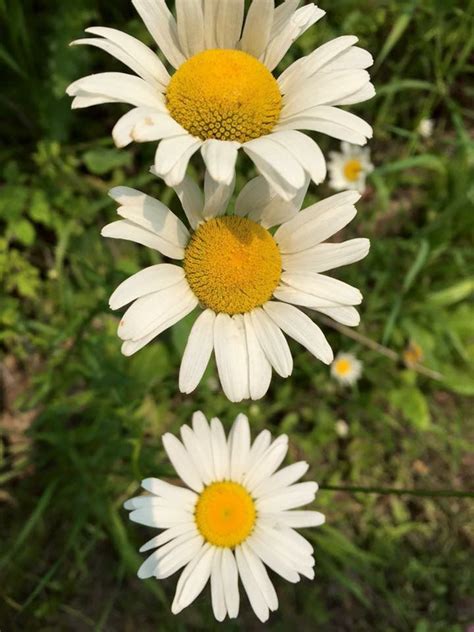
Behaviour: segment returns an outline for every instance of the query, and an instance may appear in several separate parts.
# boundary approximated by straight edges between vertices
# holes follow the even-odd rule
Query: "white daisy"
[[[253,0],[244,22],[244,0],[176,0],[177,21],[162,0],[133,0],[134,5],[167,61],[171,74],[153,51],[131,36],[111,28],[93,27],[86,30],[95,36],[78,40],[72,44],[86,44],[101,48],[121,61],[139,75],[111,72],[90,75],[72,83],[66,91],[74,98],[72,108],[82,108],[109,102],[122,102],[135,106],[114,126],[113,135],[116,145],[122,147],[133,141],[160,141],[155,156],[155,170],[171,186],[181,183],[191,156],[200,149],[205,163],[215,180],[226,183],[232,181],[238,149],[242,148],[262,174],[284,199],[290,200],[303,185],[306,173],[318,184],[325,178],[326,168],[324,158],[317,144],[298,130],[310,130],[361,145],[372,135],[372,128],[360,118],[335,106],[351,105],[369,99],[376,93],[366,70],[373,62],[371,54],[355,45],[357,36],[338,37],[295,62],[277,79],[271,74],[294,41],[326,13],[311,3],[298,9],[300,0],[287,0],[275,8],[273,0]]]
[[[362,373],[362,363],[352,354],[339,352],[331,365],[331,375],[340,383],[344,385],[353,385],[358,381]]]
[[[421,119],[418,125],[418,132],[422,137],[426,139],[432,136],[433,131],[434,127],[434,123],[433,119],[423,118],[425,119]]]
[[[171,610],[176,615],[196,599],[210,579],[213,612],[217,620],[237,617],[239,610],[239,576],[255,614],[263,623],[278,606],[278,599],[265,565],[290,582],[298,582],[301,576],[314,579],[313,547],[294,529],[322,525],[325,519],[320,512],[294,509],[312,502],[319,485],[314,482],[295,483],[308,469],[307,462],[298,462],[277,471],[287,452],[288,436],[282,435],[272,442],[269,430],[263,430],[252,444],[247,416],[241,414],[237,417],[227,439],[221,422],[215,417],[209,424],[202,413],[198,412],[193,415],[192,429],[187,424],[181,427],[182,442],[169,432],[163,436],[163,445],[178,475],[189,488],[179,487],[155,478],[144,479],[142,486],[150,495],[136,497],[125,503],[125,508],[131,510],[130,519],[134,522],[165,530],[141,547],[140,551],[156,549],[141,566],[138,572],[138,577],[164,579],[184,567],[178,582]]]
[[[362,296],[358,289],[321,273],[360,260],[368,253],[370,242],[362,237],[339,243],[321,243],[352,221],[356,213],[354,203],[361,197],[355,192],[340,193],[299,211],[305,190],[290,203],[278,198],[261,175],[250,181],[237,196],[234,214],[224,216],[234,185],[218,185],[206,174],[204,198],[195,182],[187,176],[176,189],[192,231],[162,203],[138,191],[125,187],[113,188],[109,194],[121,205],[117,213],[125,219],[108,224],[101,232],[106,237],[130,240],[152,248],[169,258],[183,261],[182,265],[157,264],[140,271],[122,283],[110,298],[111,309],[117,309],[133,302],[123,316],[117,333],[123,341],[122,353],[132,355],[165,330],[189,314],[199,305],[202,311],[193,325],[182,360],[179,379],[180,390],[188,394],[196,388],[214,351],[222,388],[229,399],[236,402],[246,398],[259,399],[267,392],[273,368],[282,378],[291,375],[293,363],[291,353],[283,332],[297,341],[324,363],[329,364],[333,358],[332,350],[319,327],[294,304],[315,309],[346,325],[354,326],[359,323],[359,314],[353,306],[361,303]],[[273,235],[268,229],[277,225],[278,229]]]
[[[329,183],[332,188],[336,190],[356,190],[362,193],[365,191],[366,183],[366,176],[373,171],[374,167],[370,160],[370,152],[369,148],[361,148],[346,142],[341,142],[341,152],[330,152],[330,160],[328,164],[330,179]]]

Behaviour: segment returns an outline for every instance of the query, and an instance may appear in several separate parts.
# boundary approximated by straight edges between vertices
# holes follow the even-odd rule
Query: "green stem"
[[[404,489],[392,488],[370,487],[351,486],[327,485],[320,485],[318,489],[329,491],[343,491],[351,493],[385,494],[421,496],[428,497],[459,497],[474,498],[474,491],[452,490],[444,490],[436,489],[432,490],[420,489]]]

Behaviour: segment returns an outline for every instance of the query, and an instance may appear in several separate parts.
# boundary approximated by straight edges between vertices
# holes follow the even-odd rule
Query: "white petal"
[[[241,544],[240,548],[246,560],[249,569],[252,574],[255,581],[258,586],[267,605],[270,610],[274,611],[278,609],[278,600],[276,592],[273,585],[263,564],[259,557],[254,553],[251,547],[249,547],[245,542]]]
[[[289,527],[298,528],[303,528],[319,526],[325,523],[325,517],[322,513],[315,511],[307,511],[304,510],[300,511],[289,511],[281,512],[278,516],[279,521]]]
[[[328,316],[337,322],[347,326],[358,326],[360,322],[360,316],[358,312],[354,307],[350,306],[340,306],[336,307],[319,307],[318,311]]]
[[[151,231],[174,244],[183,248],[186,247],[190,237],[189,232],[181,220],[178,219],[170,209],[158,200],[135,189],[123,186],[113,188],[109,192],[109,196],[122,206],[118,211],[121,216]]]
[[[219,2],[218,12],[216,18],[216,34],[217,48],[231,49],[235,48],[241,34],[244,12],[244,0],[227,0],[224,2]]]
[[[154,107],[160,110],[163,109],[163,98],[154,86],[150,84],[138,77],[124,73],[114,72],[108,72],[90,75],[82,78],[69,85],[66,91],[69,96],[82,96],[103,97],[113,102],[118,102],[127,103],[136,106]]]
[[[261,622],[267,621],[269,616],[269,610],[264,597],[256,580],[253,575],[246,559],[242,551],[241,546],[237,546],[235,552],[236,560],[240,577],[250,603],[256,615]]]
[[[271,138],[287,149],[309,175],[316,184],[320,184],[326,177],[326,162],[320,149],[316,142],[307,135],[292,129],[273,132]]]
[[[293,367],[293,362],[290,350],[287,342],[281,331],[270,318],[260,307],[250,312],[251,321],[260,344],[268,360],[276,372],[282,377],[287,377],[291,374]]]
[[[170,138],[180,136],[187,136],[188,132],[170,116],[168,112],[154,112],[137,121],[131,132],[132,139],[138,142],[158,141],[166,138]]]
[[[205,416],[201,411],[198,411],[193,414],[192,423],[194,432],[199,441],[201,448],[206,453],[206,458],[212,471],[212,479],[214,482],[217,478],[215,472],[212,445],[212,440],[210,427]]]
[[[164,579],[170,576],[187,564],[198,555],[199,552],[203,545],[204,540],[199,534],[193,538],[188,540],[180,545],[180,547],[167,553],[167,555],[160,559],[155,569],[154,576],[158,579]]]
[[[294,41],[316,22],[324,16],[326,12],[311,4],[300,8],[286,23],[282,25],[280,32],[272,36],[263,60],[266,66],[271,70],[275,68],[284,56]]]
[[[251,448],[247,464],[244,472],[249,472],[253,467],[257,463],[258,463],[261,457],[267,450],[271,442],[271,436],[270,432],[266,428],[258,434],[251,447]]]
[[[202,544],[202,537],[194,535],[191,531],[191,533],[185,533],[177,537],[150,555],[142,564],[139,568],[137,574],[140,579],[146,579],[152,577],[157,569],[160,560],[164,558],[169,553],[173,553],[173,556],[177,553],[182,546],[187,544],[187,549],[189,550],[189,544],[190,540],[192,543],[191,547],[195,546],[193,541],[200,538]]]
[[[371,127],[361,118],[351,113],[330,105],[321,105],[309,108],[300,113],[286,118],[282,118],[279,125],[286,128],[287,122],[291,128],[306,129],[323,132],[345,141],[353,142],[358,145],[364,145],[367,141],[367,139],[372,137],[373,131]]]
[[[287,201],[294,197],[298,191],[305,185],[305,175],[303,169],[297,160],[293,157],[289,151],[276,142],[272,140],[271,134],[249,141],[243,145],[244,150],[253,161],[260,172],[275,190],[278,195]]]
[[[229,445],[230,469],[230,479],[240,483],[248,460],[250,450],[250,431],[248,419],[245,415],[239,414],[234,422],[232,429],[229,435]]]
[[[344,305],[359,305],[362,301],[362,296],[359,290],[339,280],[319,274],[310,272],[284,272],[282,275],[282,281],[290,286],[313,296],[331,301]]]
[[[138,299],[130,306],[123,316],[118,328],[118,335],[123,340],[137,340],[151,333],[158,328],[163,331],[183,318],[195,308],[198,302],[185,280],[172,286],[145,296]]]
[[[333,352],[322,331],[309,317],[300,310],[292,305],[276,302],[268,302],[264,307],[266,312],[278,326],[289,336],[298,342],[317,358],[326,364],[330,364],[334,358]]]
[[[201,0],[176,0],[177,27],[178,35],[182,50],[187,57],[191,57],[204,50],[204,29],[202,4]]]
[[[248,470],[244,478],[244,486],[251,492],[258,487],[258,485],[274,473],[283,461],[288,451],[288,437],[285,435],[280,435],[267,449],[258,462],[254,464],[252,468]]]
[[[278,552],[274,550],[269,542],[256,529],[246,541],[248,545],[263,562],[276,573],[291,583],[297,583],[300,578],[293,565],[284,557],[278,554]]]
[[[274,0],[254,0],[248,10],[240,44],[240,49],[259,59],[263,54],[268,44],[273,21],[274,7]]]
[[[307,79],[324,67],[330,61],[348,49],[359,40],[356,36],[341,36],[323,44],[317,48],[309,55],[299,59],[288,67],[278,78],[278,83],[282,94],[297,90],[304,86]]]
[[[283,268],[292,271],[305,270],[321,273],[333,269],[356,262],[362,259],[368,254],[370,247],[370,240],[363,238],[358,238],[338,243],[326,243],[320,244],[312,248],[295,253],[282,255]]]
[[[132,133],[137,123],[151,114],[160,113],[156,108],[142,107],[138,107],[132,109],[120,118],[115,125],[112,131],[113,140],[118,148],[124,147],[131,143],[134,139]]]
[[[285,526],[278,528],[266,526],[264,519],[258,526],[259,533],[262,533],[269,543],[276,551],[281,553],[291,564],[296,571],[306,575],[307,571],[313,568],[314,564],[313,549],[307,540],[291,529]]]
[[[230,549],[224,547],[222,555],[222,581],[226,606],[229,618],[237,618],[239,611],[239,604],[240,600],[238,584],[238,572],[235,558]]]
[[[279,512],[308,504],[314,500],[318,487],[316,483],[309,481],[298,483],[282,490],[268,495],[263,498],[256,501],[257,510],[261,512]]]
[[[183,135],[162,140],[158,146],[155,156],[154,173],[165,180],[166,184],[173,187],[181,182],[184,178],[187,166],[192,155],[198,150],[202,143],[202,141],[190,135]]]
[[[192,489],[198,492],[203,491],[203,484],[199,474],[187,451],[181,442],[175,436],[170,433],[165,433],[162,438],[162,443],[169,458],[179,477]]]
[[[241,318],[233,318],[226,314],[221,313],[216,316],[214,327],[214,348],[219,377],[223,390],[230,401],[238,402],[249,396],[248,371],[248,358],[244,326]]]
[[[201,189],[194,180],[194,179],[186,175],[183,180],[178,184],[173,187],[179,199],[191,227],[195,229],[202,219],[203,205],[203,197]]]
[[[218,48],[216,36],[216,27],[217,15],[219,10],[220,0],[203,0],[204,22],[204,29],[205,49],[213,49]]]
[[[255,400],[262,398],[267,392],[270,385],[272,372],[271,366],[258,340],[250,315],[247,313],[243,315],[244,321],[249,367],[249,393],[251,398]]]
[[[216,548],[212,563],[211,572],[211,595],[213,612],[216,620],[220,622],[226,618],[227,611],[224,594],[224,590],[222,578],[222,560],[223,548]]]
[[[303,210],[294,218],[280,227],[276,232],[274,237],[283,255],[301,251],[310,248],[327,239],[349,223],[357,213],[354,204],[360,197],[359,193],[352,191],[347,191],[330,197]]]
[[[160,236],[146,229],[139,226],[133,222],[126,220],[119,220],[106,225],[101,231],[102,236],[115,239],[122,239],[135,242],[158,251],[168,257],[176,259],[184,259],[184,249],[177,245],[173,244],[169,241],[164,239]]]
[[[230,185],[234,177],[235,167],[239,145],[238,143],[231,141],[223,141],[215,139],[209,139],[203,142],[201,149],[201,153],[207,169],[212,179],[222,184]]]
[[[131,0],[142,19],[145,25],[163,53],[173,67],[178,68],[185,61],[185,57],[180,47],[177,32],[176,21],[167,6],[165,0]]]
[[[285,118],[297,114],[303,114],[305,110],[318,106],[324,106],[337,105],[340,100],[362,88],[370,81],[370,77],[367,71],[363,70],[359,70],[346,69],[326,73],[324,72],[319,72],[311,76],[299,90],[286,94],[284,98],[284,104],[281,117]]]
[[[235,173],[229,185],[215,180],[211,177],[208,171],[205,172],[204,193],[205,201],[202,215],[204,219],[210,219],[225,214],[230,199],[234,190],[235,184]]]
[[[304,185],[290,201],[286,201],[277,195],[263,176],[258,176],[248,182],[241,190],[236,200],[235,211],[238,215],[245,216],[260,224],[267,229],[290,220],[297,214],[300,209],[307,191],[309,183],[309,177]]]
[[[283,468],[264,480],[254,488],[252,495],[256,498],[263,497],[268,493],[288,486],[295,482],[305,474],[309,467],[308,462],[300,461]]]
[[[374,97],[376,93],[375,88],[373,84],[369,82],[364,86],[358,90],[343,98],[338,101],[338,106],[357,104],[368,100]]]
[[[205,485],[209,485],[213,479],[213,471],[212,464],[209,462],[206,447],[202,445],[199,439],[190,427],[185,424],[180,427],[180,432],[183,443],[200,476],[201,479]]]
[[[193,506],[196,502],[198,497],[195,493],[190,490],[183,487],[177,486],[156,478],[147,478],[142,481],[142,487],[151,493],[158,496],[179,502],[186,506],[189,505]]]
[[[212,310],[206,309],[198,318],[195,322],[191,330],[182,359],[179,376],[179,388],[182,393],[191,393],[199,383],[208,364],[213,348],[213,343],[215,314]]]
[[[191,523],[189,524],[183,523],[167,529],[158,535],[152,538],[139,548],[139,552],[145,552],[163,545],[181,535],[185,533],[193,533],[197,536],[199,533],[195,524]]]
[[[165,67],[156,54],[149,48],[139,40],[119,30],[105,27],[90,27],[85,31],[106,39],[95,39],[89,40],[94,45],[108,52],[127,65],[146,81],[157,84],[163,91],[167,87],[170,77]]]
[[[230,461],[228,448],[224,429],[221,422],[218,418],[211,419],[210,429],[212,457],[214,468],[215,480],[222,481],[229,476]]]
[[[217,549],[206,543],[201,550],[198,556],[193,559],[183,571],[178,581],[174,600],[171,609],[173,614],[176,614],[193,602],[195,598],[199,595],[205,586],[210,576],[214,554]]]
[[[140,297],[176,284],[184,278],[184,272],[182,268],[169,264],[158,264],[141,270],[127,279],[118,286],[109,299],[109,305],[111,309],[115,310],[131,302]]]
[[[143,525],[157,528],[164,529],[180,524],[191,524],[193,519],[189,512],[178,509],[170,509],[164,510],[160,507],[154,507],[153,505],[147,508],[142,508],[132,511],[129,515],[130,520]]]
[[[281,284],[274,292],[274,297],[280,301],[291,304],[309,308],[317,311],[328,308],[341,307],[341,304],[334,300],[314,295],[288,285]]]

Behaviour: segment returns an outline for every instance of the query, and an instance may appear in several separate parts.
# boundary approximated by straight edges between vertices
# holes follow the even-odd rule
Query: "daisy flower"
[[[283,434],[273,441],[268,430],[263,430],[252,444],[247,416],[241,414],[237,417],[227,439],[221,422],[215,417],[209,424],[202,413],[196,412],[191,426],[181,426],[181,441],[169,432],[162,439],[165,450],[177,473],[187,487],[176,486],[155,478],[144,479],[141,486],[150,494],[131,499],[125,503],[132,521],[148,526],[163,529],[162,533],[148,541],[139,551],[154,550],[137,571],[139,578],[165,579],[184,567],[177,584],[171,612],[177,614],[192,603],[210,580],[212,607],[217,620],[237,617],[239,610],[239,578],[256,615],[263,623],[278,606],[278,598],[265,566],[292,583],[298,582],[301,576],[314,579],[313,547],[294,529],[322,525],[325,519],[320,512],[294,509],[313,502],[318,486],[315,482],[296,482],[308,470],[308,464],[301,461],[278,470],[288,450],[288,438]]]
[[[102,231],[103,236],[133,241],[152,248],[166,257],[182,261],[181,265],[162,263],[143,269],[123,282],[110,297],[110,308],[117,309],[132,303],[121,319],[117,334],[123,340],[122,353],[131,355],[190,313],[199,305],[201,312],[194,323],[182,359],[179,380],[180,391],[187,393],[193,391],[201,379],[213,350],[222,387],[229,400],[237,402],[245,398],[260,399],[268,389],[273,368],[281,377],[289,377],[293,364],[291,353],[283,332],[297,341],[325,364],[332,363],[332,351],[321,330],[297,305],[317,310],[346,325],[354,326],[359,323],[359,314],[353,306],[361,303],[362,296],[358,289],[322,273],[362,259],[369,250],[369,241],[361,237],[340,243],[321,243],[352,220],[356,213],[354,205],[360,196],[355,192],[340,193],[299,211],[305,191],[290,203],[278,198],[262,176],[253,179],[242,189],[236,200],[234,214],[224,216],[234,185],[218,185],[206,174],[204,197],[194,181],[188,177],[176,188],[191,230],[161,202],[134,189],[118,187],[111,190],[110,195],[119,205],[118,214],[123,218],[106,226]],[[275,233],[268,229],[278,225]]]
[[[434,127],[434,120],[425,118],[420,120],[417,130],[420,135],[425,139],[430,138],[432,135]]]
[[[331,365],[331,374],[340,384],[347,385],[353,385],[358,381],[362,373],[362,363],[352,354],[339,352]]]
[[[361,194],[365,191],[366,183],[366,177],[374,168],[370,160],[370,150],[367,148],[364,149],[346,142],[341,142],[341,152],[330,152],[330,160],[328,164],[330,178],[329,185],[336,190],[358,190]]]
[[[120,31],[102,26],[86,29],[92,36],[72,43],[96,46],[114,56],[136,73],[105,72],[84,77],[69,85],[67,93],[74,97],[72,108],[81,108],[112,102],[123,102],[134,107],[115,124],[113,135],[116,145],[122,147],[132,142],[159,141],[155,157],[155,169],[170,187],[181,182],[191,156],[199,150],[214,179],[228,184],[232,179],[239,147],[247,154],[261,173],[284,199],[291,199],[304,184],[306,173],[318,184],[326,177],[325,160],[317,144],[298,129],[321,132],[336,138],[363,145],[372,134],[372,129],[364,120],[338,107],[365,101],[376,93],[366,70],[374,61],[368,52],[356,46],[357,36],[342,36],[330,41],[294,63],[276,79],[272,73],[294,41],[326,13],[312,3],[299,8],[300,0],[287,0],[275,8],[273,0],[253,0],[244,21],[244,0],[176,0],[176,20],[163,0],[133,0],[134,5],[169,65],[165,66],[154,52],[136,39]]]

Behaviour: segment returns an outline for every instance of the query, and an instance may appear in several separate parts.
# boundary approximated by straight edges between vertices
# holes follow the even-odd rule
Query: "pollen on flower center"
[[[341,359],[336,362],[334,367],[337,374],[344,376],[348,374],[350,372],[351,368],[351,363],[346,359]]]
[[[362,170],[362,166],[360,161],[356,159],[351,159],[346,162],[344,166],[344,174],[347,180],[352,182],[356,181],[359,177],[361,170]]]
[[[209,484],[200,495],[196,504],[195,515],[196,526],[206,541],[215,546],[222,547],[235,547],[246,539],[252,531],[256,520],[256,514],[255,503],[246,489],[240,484],[228,481]]]
[[[262,305],[270,299],[279,282],[282,269],[281,255],[271,234],[261,226],[249,219],[236,216],[226,216],[212,219],[200,225],[193,235],[185,251],[184,268],[187,280],[193,292],[202,304],[217,313],[237,314],[247,312]]]
[[[269,133],[277,122],[281,111],[282,99],[277,82],[265,65],[249,54],[236,50],[217,49],[204,51],[195,55],[182,64],[170,80],[167,91],[167,106],[171,116],[191,134],[204,140],[213,138],[221,140],[245,142]]]

